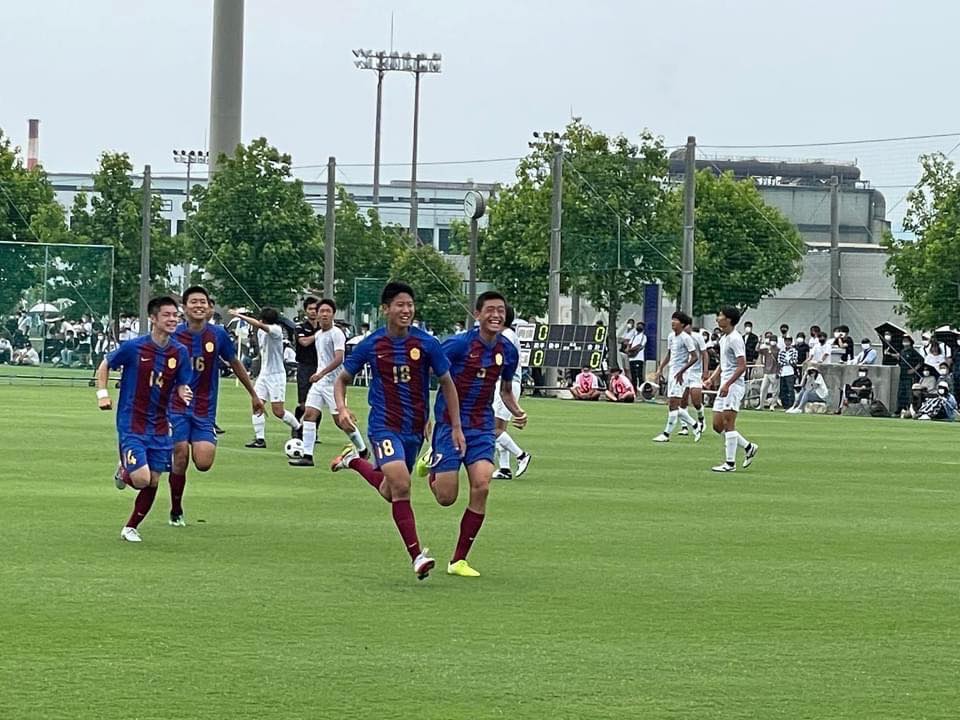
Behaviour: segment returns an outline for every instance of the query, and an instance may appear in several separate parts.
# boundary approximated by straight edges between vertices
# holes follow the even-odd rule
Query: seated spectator
[[[911,389],[912,398],[910,407],[901,413],[901,417],[917,417],[920,409],[924,401],[936,396],[937,378],[931,366],[923,365],[921,375],[913,385]]]
[[[871,401],[873,398],[872,381],[868,376],[867,367],[860,367],[858,371],[858,377],[851,383],[844,386],[836,412],[838,414],[851,403],[859,403],[865,401]]]
[[[631,403],[635,401],[636,395],[635,390],[631,383],[625,378],[619,368],[612,368],[609,387],[604,394],[608,400],[612,402]]]
[[[935,396],[924,401],[919,410],[917,419],[924,420],[954,421],[957,416],[957,402],[944,380],[938,384]]]
[[[924,362],[933,368],[937,368],[941,365],[946,364],[947,358],[941,344],[935,341],[931,341],[927,347]]]
[[[829,396],[829,390],[818,369],[814,368],[809,368],[806,373],[800,389],[800,393],[794,406],[784,412],[788,414],[799,414],[803,412],[807,404],[813,402],[826,403]]]
[[[954,381],[947,363],[941,363],[938,368],[938,382],[947,382],[950,393],[954,393]]]
[[[599,387],[599,378],[592,372],[590,368],[585,366],[576,377],[570,389],[574,398],[578,400],[595,400],[599,398],[601,394]]]
[[[71,329],[66,332],[62,348],[60,352],[59,360],[62,365],[69,367],[73,364],[76,359],[78,344],[75,334]]]
[[[848,361],[848,364],[860,366],[869,365],[874,365],[879,363],[879,357],[877,351],[873,348],[869,338],[864,338],[861,342],[860,351],[855,357]]]
[[[0,337],[0,364],[7,364],[11,363],[13,354],[13,346],[5,334]]]
[[[13,360],[13,364],[25,366],[40,366],[40,356],[28,341],[27,346],[14,353]]]

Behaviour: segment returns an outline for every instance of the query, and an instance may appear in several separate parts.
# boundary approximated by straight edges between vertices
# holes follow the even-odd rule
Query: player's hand
[[[514,416],[512,419],[512,424],[518,429],[522,429],[526,426],[528,419],[528,415],[524,412],[519,416]]]
[[[180,385],[177,390],[179,396],[184,403],[184,404],[189,406],[193,398],[193,393],[191,388],[187,385]]]
[[[729,384],[725,384],[720,387],[720,388],[718,393],[719,397],[725,397],[728,395],[729,389]]]
[[[321,372],[319,372],[312,374],[309,378],[310,383],[315,383],[319,381],[323,376]]]
[[[684,382],[684,378],[683,380],[684,373],[683,371],[679,371],[674,377],[675,382],[682,385]]]
[[[349,408],[344,407],[344,408],[338,411],[338,415],[342,418],[348,421],[352,427],[354,431],[359,430],[356,417]]]
[[[106,411],[112,409],[112,403],[111,399],[108,395],[107,397],[98,398],[98,409]]]
[[[265,411],[263,401],[258,397],[253,397],[251,403],[253,414],[260,416],[264,414]]]
[[[466,450],[466,441],[461,427],[454,427],[452,430],[452,437],[453,443],[458,452],[461,457],[465,456]]]
[[[232,316],[233,317],[238,317],[242,314],[237,310],[238,309],[232,308],[228,310],[228,314]]]

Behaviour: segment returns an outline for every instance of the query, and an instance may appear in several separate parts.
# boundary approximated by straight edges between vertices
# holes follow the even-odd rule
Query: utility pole
[[[211,176],[217,171],[221,153],[231,158],[241,140],[241,122],[244,12],[244,0],[214,0],[211,80],[209,152],[211,164]]]
[[[373,175],[373,205],[379,211],[380,166],[381,142],[382,95],[384,71],[381,66],[378,70],[377,93],[375,129],[375,151]]]
[[[478,244],[478,218],[471,218],[470,223],[469,254],[469,271],[468,280],[469,308],[471,311],[475,308],[477,296],[477,266]],[[472,328],[474,319],[472,314],[468,312],[465,328]]]
[[[695,166],[696,140],[694,136],[688,136],[685,155],[684,192],[684,230],[683,235],[682,260],[681,310],[692,318],[693,312],[694,272],[695,201],[695,188],[696,170]]]
[[[560,324],[560,282],[561,248],[562,196],[563,148],[558,139],[554,137],[552,168],[551,224],[549,254],[548,299],[548,324]],[[557,368],[547,368],[546,383],[552,388],[557,385]]]
[[[152,196],[151,191],[151,166],[145,164],[142,185],[142,228],[139,297],[139,312],[140,334],[146,334],[149,330],[147,307],[149,300],[150,289],[151,217]]]
[[[335,200],[336,188],[336,158],[332,156],[328,158],[327,175],[327,185],[326,212],[324,220],[325,234],[324,265],[324,293],[327,298],[334,298],[334,281],[336,210]]]
[[[417,169],[418,141],[418,128],[420,85],[421,74],[418,69],[415,73],[415,94],[413,128],[412,159],[410,194],[410,212],[409,231],[416,247],[420,245],[418,227]]]
[[[830,322],[831,328],[836,328],[840,323],[840,300],[841,290],[839,236],[839,184],[837,176],[831,176],[830,181],[830,239],[831,243],[830,250]]]
[[[190,206],[191,176],[191,168],[193,164],[208,164],[209,160],[209,152],[204,150],[196,151],[189,151],[181,149],[173,151],[174,163],[186,164],[187,168],[184,209],[185,217],[185,225],[189,212],[186,208]],[[185,291],[190,285],[191,264],[189,260],[182,262],[182,280],[181,293]]]

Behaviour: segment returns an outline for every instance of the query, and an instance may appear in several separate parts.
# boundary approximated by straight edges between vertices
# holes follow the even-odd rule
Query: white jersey
[[[721,382],[726,383],[731,379],[736,371],[738,366],[738,358],[742,357],[745,358],[745,348],[743,339],[741,335],[738,331],[734,330],[728,334],[721,334],[720,343],[720,356]],[[745,385],[744,374],[741,374],[734,385]]]
[[[668,338],[668,346],[670,353],[670,377],[674,377],[678,373],[688,364],[690,353],[696,350],[696,346],[695,342],[691,336],[682,331],[679,333],[672,333]]]
[[[258,329],[258,343],[261,362],[260,375],[285,375],[283,336],[281,325],[268,325],[268,332]]]
[[[315,343],[317,356],[317,370],[322,370],[334,361],[336,351],[345,352],[346,338],[342,330],[333,325],[329,330],[317,330]],[[342,364],[321,379],[319,383],[332,385],[336,378],[342,370]]]
[[[706,350],[706,342],[703,338],[702,334],[698,332],[691,332],[690,336],[694,343],[695,347],[694,349],[697,355],[697,359],[693,366],[689,369],[689,373],[695,378],[700,378],[703,374],[703,354]]]

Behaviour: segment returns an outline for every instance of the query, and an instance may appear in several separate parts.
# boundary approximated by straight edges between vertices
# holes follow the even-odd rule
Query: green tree
[[[960,199],[960,177],[953,162],[940,153],[921,156],[922,175],[917,185],[907,196],[908,207],[903,224],[904,229],[913,234],[915,239],[895,239],[889,235],[884,241],[889,253],[886,269],[904,302],[897,310],[906,316],[911,327],[932,328],[945,324],[960,326]]]
[[[249,305],[248,293],[257,304],[281,307],[292,305],[303,288],[320,283],[323,272],[323,246],[321,225],[304,196],[302,182],[292,178],[289,156],[270,146],[264,137],[238,147],[233,156],[225,159],[207,187],[195,186],[193,196],[197,208],[186,227],[196,240],[194,256],[210,277],[211,289],[220,303],[236,306]]]
[[[139,295],[143,210],[143,189],[134,187],[131,175],[132,167],[128,154],[104,152],[100,158],[99,167],[93,178],[94,196],[89,200],[85,193],[77,193],[71,211],[72,222],[71,227],[75,242],[82,244],[112,245],[114,250],[113,307],[112,318],[123,312],[136,312],[139,307]],[[160,215],[161,200],[155,195],[151,200],[150,219],[151,235],[150,282],[154,291],[167,289],[169,266],[178,261]],[[102,273],[97,269],[97,277],[78,276],[78,281],[91,288],[91,292],[103,293],[93,289],[102,286]],[[82,251],[74,252],[75,272],[81,274],[85,266]]]
[[[799,279],[802,274],[805,245],[796,227],[776,208],[765,204],[759,191],[751,180],[736,181],[732,174],[717,175],[704,168],[696,175],[694,315],[713,313],[722,305],[731,304],[743,310],[756,306],[761,299]],[[679,186],[670,192],[662,214],[668,234],[682,236],[683,190]],[[668,276],[663,286],[669,294],[679,298],[680,275]],[[672,257],[679,263],[680,249],[678,244],[672,250]]]
[[[0,131],[0,241],[15,243],[64,242],[69,238],[63,210],[56,200],[54,191],[42,169],[27,170],[18,155],[19,149]],[[15,309],[26,291],[41,284],[43,275],[44,251],[38,247],[11,245],[0,245],[0,314],[5,314]]]
[[[417,247],[406,247],[399,253],[391,271],[391,278],[408,284],[415,290],[416,298],[417,318],[423,321],[438,335],[450,332],[457,321],[463,321],[467,313],[467,300],[462,289],[462,279],[458,271],[431,246],[425,245]]]

